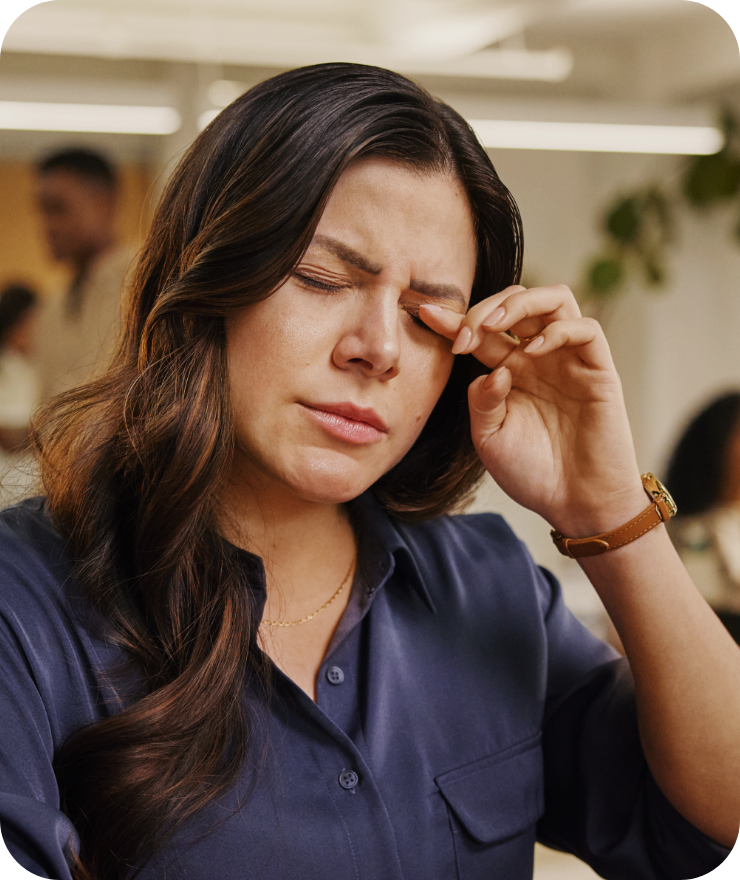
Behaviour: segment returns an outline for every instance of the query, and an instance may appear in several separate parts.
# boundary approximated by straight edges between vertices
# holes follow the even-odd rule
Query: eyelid
[[[311,289],[324,291],[328,293],[335,293],[353,286],[348,284],[341,284],[333,285],[311,276],[303,272],[294,271],[293,275],[302,283]],[[425,303],[417,302],[412,302],[408,303],[400,303],[400,307],[405,311],[416,325],[423,329],[433,332],[419,317],[419,313],[420,307]]]
[[[294,271],[293,275],[307,286],[314,289],[323,290],[327,292],[335,292],[351,286],[347,284],[334,284],[314,277],[304,272]]]
[[[401,303],[400,306],[411,318],[413,322],[421,328],[431,332],[435,332],[423,322],[419,316],[419,310],[423,303]]]

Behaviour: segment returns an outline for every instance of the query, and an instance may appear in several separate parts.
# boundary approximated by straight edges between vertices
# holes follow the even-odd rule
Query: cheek
[[[279,292],[268,300],[235,318],[227,327],[227,350],[232,399],[237,419],[240,415],[263,420],[269,416],[270,402],[292,396],[304,376],[307,368],[327,360],[329,347],[327,322],[300,309],[282,307]]]
[[[440,340],[440,344],[436,347],[417,354],[409,363],[408,374],[409,379],[406,390],[408,413],[413,413],[413,427],[418,435],[435,406],[446,385],[451,373],[454,359],[444,341]]]
[[[273,294],[252,317],[243,334],[244,340],[248,339],[264,373],[276,367],[291,364],[302,367],[331,351],[336,338],[341,317],[337,310],[328,308],[329,304],[319,297],[308,298],[294,295],[287,284],[284,289]]]

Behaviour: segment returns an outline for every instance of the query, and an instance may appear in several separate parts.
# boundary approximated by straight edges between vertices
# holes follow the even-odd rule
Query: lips
[[[373,409],[360,407],[348,402],[333,403],[302,404],[307,413],[332,435],[352,443],[363,443],[378,442],[388,431],[388,427],[379,415]]]
[[[386,433],[388,429],[387,426],[377,413],[373,409],[359,407],[351,403],[319,403],[317,404],[305,405],[312,409],[338,415],[350,420],[357,422],[364,422],[379,431]]]

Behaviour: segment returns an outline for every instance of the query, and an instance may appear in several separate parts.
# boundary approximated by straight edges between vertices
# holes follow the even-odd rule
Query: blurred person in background
[[[117,226],[118,202],[118,183],[116,170],[105,157],[88,149],[67,149],[48,156],[38,165],[37,202],[48,247],[54,259],[64,264],[72,271],[72,281],[62,296],[50,297],[41,319],[39,331],[39,362],[43,395],[47,396],[84,381],[108,355],[117,334],[120,318],[120,300],[123,281],[131,259],[131,251],[119,241]]]
[[[0,294],[0,504],[4,506],[25,496],[29,487],[29,472],[32,468],[32,460],[28,452],[29,429],[32,412],[39,400],[39,383],[38,374],[32,359],[35,350],[38,315],[38,297],[34,290],[22,284],[12,284],[5,287]]]
[[[678,508],[678,514],[669,525],[669,532],[685,565],[699,589],[736,641],[740,644],[740,392],[734,391],[714,399],[693,418],[675,447],[668,466],[667,480]]]

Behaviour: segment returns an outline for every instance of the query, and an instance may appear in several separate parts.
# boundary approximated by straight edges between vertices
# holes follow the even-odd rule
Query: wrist
[[[639,512],[614,528],[594,532],[592,526],[589,534],[580,536],[576,533],[567,534],[555,529],[551,530],[551,537],[561,553],[572,558],[581,558],[601,555],[607,552],[630,544],[643,536],[659,525],[665,522],[676,513],[676,506],[666,489],[650,472],[641,476],[643,491],[648,500],[647,506],[643,504]],[[584,522],[575,528],[585,528]],[[593,517],[594,523],[602,519]]]
[[[566,536],[578,539],[585,538],[618,528],[642,512],[648,506],[648,500],[638,477],[635,485],[623,488],[622,490],[599,494],[595,493],[585,502],[551,523],[554,529]]]

